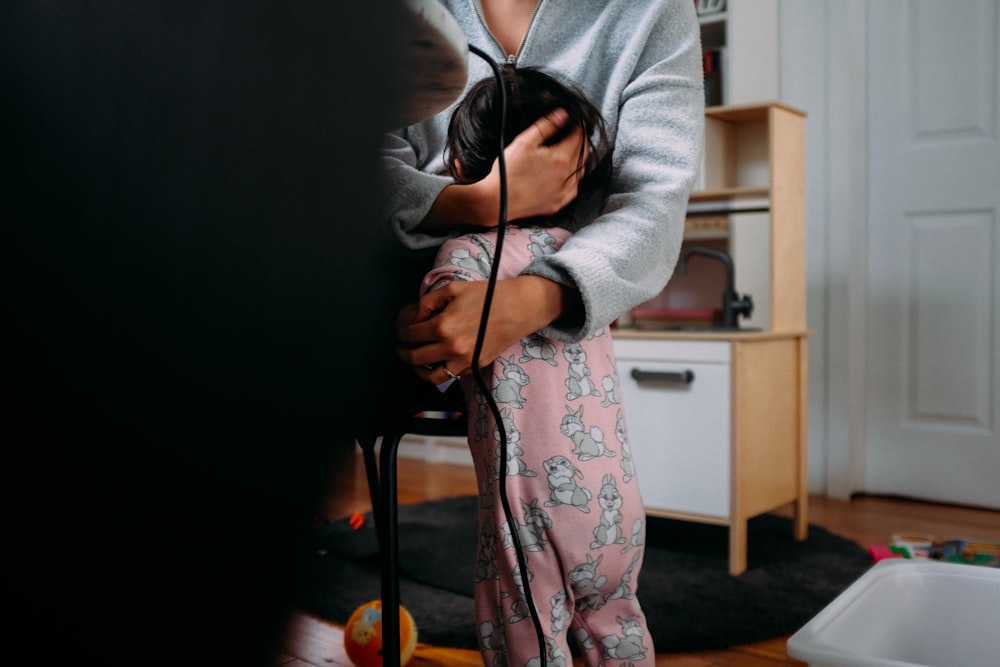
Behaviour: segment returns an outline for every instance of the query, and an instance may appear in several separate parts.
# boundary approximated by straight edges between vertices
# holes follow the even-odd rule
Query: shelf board
[[[611,337],[622,339],[673,340],[730,341],[759,341],[809,337],[815,334],[814,329],[799,329],[787,331],[762,330],[706,331],[702,332],[689,330],[681,331],[666,329],[639,329],[632,327],[620,327],[616,326],[611,329]]]
[[[690,194],[689,201],[693,203],[702,202],[724,201],[731,200],[753,198],[761,198],[768,199],[771,190],[767,187],[734,187],[732,188],[720,188],[716,189],[695,191]]]
[[[778,108],[805,117],[807,113],[800,109],[778,101],[772,101],[756,104],[722,105],[706,107],[705,116],[735,123],[760,122],[767,121],[771,108]]]

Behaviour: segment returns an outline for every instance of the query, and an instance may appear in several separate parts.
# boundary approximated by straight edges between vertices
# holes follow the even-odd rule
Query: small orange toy
[[[380,600],[372,600],[358,607],[347,621],[344,634],[344,642],[347,655],[356,667],[381,667],[383,663],[382,656],[382,606]],[[417,629],[412,617],[404,607],[400,606],[400,665],[405,666],[412,657],[417,643]]]

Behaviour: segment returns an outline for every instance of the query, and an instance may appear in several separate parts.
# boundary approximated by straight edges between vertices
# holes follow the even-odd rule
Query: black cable
[[[468,50],[487,62],[492,69],[497,82],[500,104],[500,122],[498,162],[500,181],[500,201],[497,237],[491,271],[487,283],[487,289],[472,361],[472,374],[494,417],[499,437],[499,460],[498,481],[500,501],[508,525],[518,564],[526,602],[538,641],[540,666],[547,667],[547,649],[540,618],[531,594],[527,565],[517,529],[517,524],[510,507],[506,486],[507,456],[507,438],[500,411],[480,368],[480,356],[486,333],[488,318],[496,283],[507,220],[507,179],[504,149],[506,114],[506,92],[501,69],[485,52],[470,44]]]

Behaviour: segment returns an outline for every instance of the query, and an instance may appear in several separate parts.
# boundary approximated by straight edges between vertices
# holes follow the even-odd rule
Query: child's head
[[[587,141],[587,151],[582,146],[578,167],[583,173],[579,188],[580,194],[589,194],[605,187],[610,176],[611,152],[604,121],[598,109],[588,101],[580,91],[535,68],[520,68],[505,64],[502,69],[507,98],[504,146],[544,115],[558,108],[566,109],[570,119],[548,143],[554,145],[580,126]],[[449,126],[445,158],[452,176],[460,183],[473,183],[485,178],[490,172],[499,152],[499,127],[500,101],[495,77],[491,76],[475,84],[454,110]],[[569,214],[574,202],[559,214]]]

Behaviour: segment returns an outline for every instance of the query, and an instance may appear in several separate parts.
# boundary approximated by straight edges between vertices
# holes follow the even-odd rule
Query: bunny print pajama
[[[475,602],[480,648],[486,665],[527,667],[539,664],[539,646],[526,599],[527,585],[542,625],[548,665],[563,667],[571,663],[570,635],[587,665],[654,665],[654,650],[635,591],[644,553],[645,515],[628,442],[611,339],[606,329],[578,343],[560,343],[533,333],[506,351],[483,374],[495,400],[506,437],[506,455],[501,458],[500,433],[489,407],[472,377],[461,379],[469,415],[469,441],[479,485],[479,535],[475,572]],[[440,248],[433,270],[424,278],[423,293],[452,280],[486,280],[490,274],[497,236],[493,230],[451,238]],[[565,229],[509,226],[504,235],[499,279],[516,276],[536,255],[553,253],[571,234]],[[514,521],[507,522],[500,499],[501,471]],[[520,572],[512,535],[518,536],[528,571]]]

